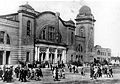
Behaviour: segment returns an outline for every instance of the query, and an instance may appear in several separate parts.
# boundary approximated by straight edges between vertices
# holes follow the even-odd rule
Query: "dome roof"
[[[82,6],[80,10],[79,9],[79,14],[89,14],[87,15],[91,14],[91,9],[87,6]]]
[[[24,7],[31,10],[35,10],[27,3],[25,5],[21,5],[20,7]]]

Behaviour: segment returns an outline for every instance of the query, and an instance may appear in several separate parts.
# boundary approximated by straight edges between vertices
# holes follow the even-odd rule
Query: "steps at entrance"
[[[52,72],[50,68],[42,68],[43,76],[52,76]]]

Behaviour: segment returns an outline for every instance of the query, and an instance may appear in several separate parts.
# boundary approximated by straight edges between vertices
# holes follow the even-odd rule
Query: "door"
[[[4,64],[3,63],[3,52],[5,51],[0,51],[0,65]]]
[[[6,64],[7,64],[11,63],[9,62],[10,60],[9,61],[10,55],[10,51],[6,51]]]

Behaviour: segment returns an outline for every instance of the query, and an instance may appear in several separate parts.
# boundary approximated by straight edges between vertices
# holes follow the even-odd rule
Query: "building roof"
[[[87,6],[84,5],[84,7],[83,5],[79,11],[79,14],[85,14],[90,15],[91,13],[91,9]]]
[[[33,6],[30,6],[27,2],[25,5],[21,5],[20,7],[24,7],[31,10],[35,10],[31,7]]]
[[[68,23],[75,24],[71,19],[68,21],[67,20]]]

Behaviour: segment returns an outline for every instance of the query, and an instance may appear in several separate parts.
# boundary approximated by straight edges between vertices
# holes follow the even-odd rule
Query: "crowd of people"
[[[9,66],[9,67],[6,65],[5,65],[2,67],[0,67],[0,77],[2,81],[3,79],[3,82],[11,82],[14,77],[18,79],[19,81],[24,82],[25,82],[29,80],[41,80],[41,79],[43,76],[43,74],[40,66],[36,67],[35,68],[32,64],[24,65],[20,64],[15,67],[16,66]],[[100,77],[106,76],[107,77],[113,77],[113,73],[112,68],[108,65],[101,65],[91,64],[90,67],[90,78],[92,79],[96,79]],[[65,77],[65,71],[66,73],[65,68],[67,68],[63,62],[61,63],[56,64],[58,65],[53,65],[51,64],[49,68],[51,68],[51,73],[53,74],[53,78],[56,82],[57,81],[60,79],[64,79]],[[85,70],[83,66],[79,71],[78,68],[78,67],[74,65],[70,65],[72,64],[68,65],[69,72],[75,73],[79,73],[83,76],[85,76]]]
[[[17,65],[16,67],[14,66],[9,66],[5,65],[2,67],[0,67],[0,76],[4,83],[5,82],[12,82],[12,79],[17,78],[18,78],[19,81],[23,82],[27,82],[27,80],[32,80],[32,79],[36,80],[40,80],[40,77],[43,77],[42,71],[40,67],[36,68],[30,67],[32,68],[28,68],[27,66],[22,67],[21,65]]]
[[[53,78],[56,82],[57,81],[62,78],[63,80],[65,77],[65,66],[63,62],[60,64],[59,63],[55,66],[52,66],[51,68],[53,76]]]
[[[92,79],[96,79],[100,77],[106,76],[107,77],[113,77],[113,71],[111,67],[112,66],[106,65],[93,65],[93,63],[90,67],[90,78]]]

